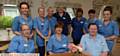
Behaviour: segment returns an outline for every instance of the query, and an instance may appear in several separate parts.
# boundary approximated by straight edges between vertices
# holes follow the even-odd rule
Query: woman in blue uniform
[[[28,3],[24,2],[21,2],[19,6],[20,10],[19,8],[21,15],[20,16],[16,16],[13,21],[12,25],[12,29],[14,34],[18,35],[22,34],[20,33],[21,29],[20,31],[20,27],[22,24],[26,24],[30,27],[31,33],[32,33],[33,25],[33,21],[31,16],[29,16],[29,7]],[[32,36],[33,34],[30,35]]]
[[[44,56],[45,52],[44,54],[45,50],[45,43],[44,45],[45,38],[49,38],[51,34],[51,32],[48,19],[45,18],[45,8],[41,7],[39,7],[38,10],[39,17],[38,15],[34,20],[34,27],[37,33],[36,41],[37,43],[40,55],[40,56]]]
[[[86,23],[87,23],[86,26],[85,30],[86,32],[87,33],[88,33],[88,29],[87,29],[89,24],[92,23],[96,23],[99,28],[103,25],[102,24],[101,19],[100,21],[97,17],[96,19],[96,11],[94,9],[91,9],[88,11],[88,15],[89,17]],[[98,34],[100,30],[98,28]]]
[[[77,9],[76,13],[76,17],[72,19],[71,23],[73,31],[72,29],[72,33],[73,43],[76,45],[80,43],[80,40],[82,36],[84,33],[85,26],[84,28],[86,21],[86,20],[83,16],[83,11],[81,8]]]
[[[59,22],[59,24],[58,22],[55,26],[55,34],[52,35],[48,41],[47,48],[48,53],[51,55],[51,54],[60,53],[64,53],[68,52],[69,48],[68,50],[68,37],[62,34],[62,29],[63,31],[62,27],[63,29],[63,24]]]
[[[54,31],[55,26],[57,22],[57,18],[54,17],[53,14],[54,11],[52,7],[50,7],[47,9],[47,13],[48,13],[46,17],[48,19],[51,29],[51,34],[52,36],[55,32]]]
[[[101,34],[105,36],[108,47],[110,51],[109,53],[111,54],[113,46],[114,46],[114,42],[117,37],[118,37],[119,33],[119,29],[118,25],[116,21],[112,20],[111,15],[112,17],[112,9],[110,8],[105,8],[103,12],[103,18],[104,16],[103,20],[103,24],[102,27],[100,31],[101,31]]]

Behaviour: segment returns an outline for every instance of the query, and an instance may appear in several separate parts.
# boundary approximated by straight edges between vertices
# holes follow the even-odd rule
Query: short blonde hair
[[[40,9],[46,10],[45,9],[44,7],[39,7],[38,9],[38,13]]]
[[[49,9],[53,9],[53,7],[48,7],[47,12]]]

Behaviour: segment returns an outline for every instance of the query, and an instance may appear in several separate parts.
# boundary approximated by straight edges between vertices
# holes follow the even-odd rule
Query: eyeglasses
[[[24,29],[21,31],[29,31],[31,29]]]

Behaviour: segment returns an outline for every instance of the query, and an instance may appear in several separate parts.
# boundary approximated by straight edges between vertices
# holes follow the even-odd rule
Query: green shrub
[[[0,16],[0,29],[3,29],[10,28],[12,24],[12,17],[8,16]]]

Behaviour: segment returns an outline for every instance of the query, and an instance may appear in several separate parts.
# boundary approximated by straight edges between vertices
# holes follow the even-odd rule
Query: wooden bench
[[[6,50],[7,49],[10,42],[10,40],[8,41],[0,41],[0,52],[2,52]]]
[[[57,54],[47,55],[50,56],[85,56],[81,54],[76,55],[73,53],[59,53],[61,54]]]

